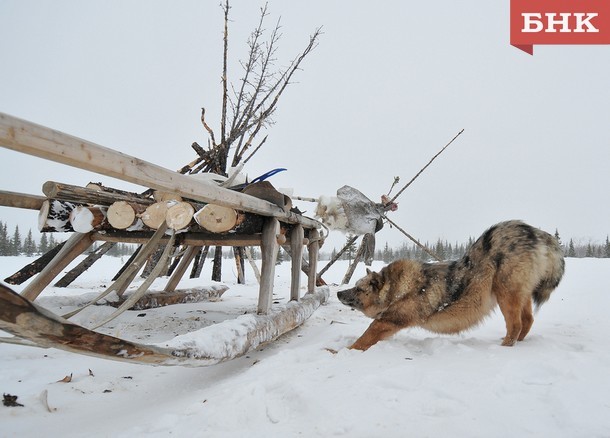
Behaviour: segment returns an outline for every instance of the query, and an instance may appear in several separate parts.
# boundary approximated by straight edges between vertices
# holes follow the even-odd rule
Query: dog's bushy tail
[[[548,255],[550,264],[546,277],[542,278],[534,290],[532,296],[534,302],[537,308],[539,307],[548,300],[552,292],[559,284],[563,276],[565,268],[565,262],[561,250],[560,250]]]

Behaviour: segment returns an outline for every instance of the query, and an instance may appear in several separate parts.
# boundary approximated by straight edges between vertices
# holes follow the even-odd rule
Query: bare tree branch
[[[208,133],[212,142],[212,143],[215,147],[216,143],[214,133],[213,131],[206,122],[205,119],[205,108],[202,108],[201,117],[201,121],[204,127]]]
[[[227,112],[228,90],[227,64],[228,50],[228,19],[230,7],[229,0],[225,0],[225,3],[223,7],[224,15],[224,25],[223,48],[223,60],[222,83],[223,92],[222,101],[221,130],[221,144],[226,145],[226,120]]]
[[[224,19],[222,74],[222,105],[220,125],[220,137],[217,142],[214,131],[206,122],[204,108],[202,108],[201,121],[209,136],[208,150],[204,152],[197,150],[199,158],[184,166],[180,171],[189,173],[206,172],[213,172],[226,175],[229,152],[233,153],[231,165],[236,167],[247,155],[246,162],[266,143],[266,136],[252,151],[252,147],[261,131],[273,124],[272,117],[277,108],[278,101],[286,88],[291,82],[293,76],[300,67],[303,60],[317,45],[321,32],[321,28],[316,29],[304,50],[285,68],[275,70],[276,54],[278,43],[281,38],[281,21],[279,18],[265,42],[265,21],[269,15],[267,3],[260,10],[260,16],[257,26],[251,33],[247,41],[248,51],[246,61],[240,63],[243,72],[238,88],[228,81],[228,53],[230,0],[223,0],[222,7]]]

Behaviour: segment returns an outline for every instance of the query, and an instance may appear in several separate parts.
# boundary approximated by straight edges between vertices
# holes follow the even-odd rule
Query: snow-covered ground
[[[333,286],[329,303],[321,308],[301,327],[257,351],[226,363],[204,368],[154,367],[103,360],[56,350],[0,344],[0,392],[15,395],[24,407],[0,407],[0,437],[27,437],[50,436],[75,437],[191,436],[198,437],[291,437],[295,436],[398,437],[610,437],[610,317],[610,259],[568,259],[564,280],[538,314],[529,337],[511,349],[499,346],[505,325],[498,311],[478,328],[458,336],[442,336],[419,330],[405,330],[365,352],[346,350],[371,321],[339,303]],[[224,281],[230,288],[219,302],[184,305],[125,314],[106,329],[109,334],[136,338],[143,342],[159,342],[254,309],[258,288],[250,271],[247,286],[236,285],[233,263],[225,262]],[[71,307],[75,299],[62,297],[102,291],[120,266],[120,259],[105,257],[67,289],[49,288],[38,302],[54,309]],[[285,302],[289,292],[289,262],[276,268],[275,302]],[[2,257],[2,278],[25,265],[29,259]],[[347,265],[342,261],[324,275],[327,282],[340,282]],[[99,306],[78,317],[82,323],[110,310]],[[353,280],[363,274],[364,266],[359,266]],[[71,374],[71,382],[59,382]],[[208,281],[198,280],[192,283],[199,285]],[[333,355],[327,349],[339,350]]]

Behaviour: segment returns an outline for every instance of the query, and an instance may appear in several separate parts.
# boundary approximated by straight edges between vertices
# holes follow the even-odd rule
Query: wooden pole
[[[181,279],[185,273],[188,267],[195,257],[200,248],[195,246],[188,246],[181,258],[179,263],[173,273],[164,289],[165,292],[171,292],[175,290]]]
[[[79,255],[83,253],[93,242],[89,234],[74,233],[54,258],[21,293],[22,296],[31,301],[35,300],[47,285],[67,266]]]
[[[4,279],[6,283],[14,285],[19,285],[23,283],[33,276],[42,271],[52,260],[65,244],[65,241],[59,244],[34,261],[24,267],[10,276]]]
[[[115,246],[115,242],[106,242],[98,248],[93,252],[88,255],[85,259],[67,273],[59,280],[55,284],[56,287],[66,287],[69,285],[84,272],[90,267],[100,258],[111,249]]]
[[[0,190],[0,206],[19,208],[34,210],[40,210],[43,203],[46,199],[45,197],[14,192]]]
[[[366,246],[366,240],[363,236],[363,238],[360,245],[355,255],[353,260],[345,274],[341,284],[343,285],[349,283],[358,264],[363,257]]]
[[[259,314],[267,314],[271,306],[276,262],[279,246],[277,241],[277,237],[280,231],[280,225],[277,219],[273,218],[268,218],[264,225],[261,246],[262,257],[261,278],[259,293],[259,298],[257,312]]]
[[[290,235],[291,257],[291,285],[290,300],[299,301],[301,273],[301,266],[303,255],[303,251],[304,231],[302,225],[295,225],[292,230]]]
[[[312,230],[310,230],[308,238],[309,238],[308,253],[309,251],[309,264],[308,287],[308,293],[314,293],[316,285],[317,277],[317,267],[319,248],[319,232],[316,228]]]

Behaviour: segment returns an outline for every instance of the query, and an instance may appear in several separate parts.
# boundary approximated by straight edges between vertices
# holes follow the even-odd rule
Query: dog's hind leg
[[[396,333],[403,327],[387,321],[379,320],[374,320],[363,334],[349,349],[356,349],[364,351],[381,340],[386,339]]]
[[[532,299],[528,298],[526,302],[523,306],[521,310],[521,322],[522,326],[521,331],[518,338],[518,341],[523,341],[523,340],[529,332],[534,320],[532,308]]]
[[[498,304],[505,320],[507,333],[502,342],[501,346],[513,346],[520,337],[522,329],[522,306],[517,293],[504,293],[497,295]]]

